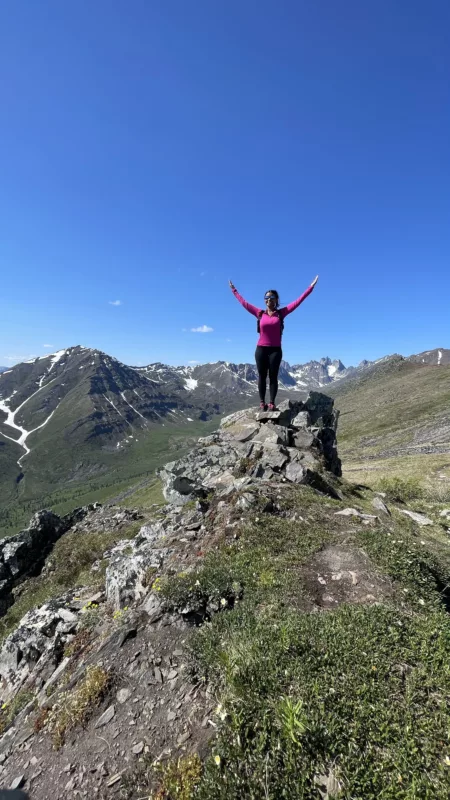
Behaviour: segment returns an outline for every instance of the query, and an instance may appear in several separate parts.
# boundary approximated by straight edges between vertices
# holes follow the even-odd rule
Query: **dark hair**
[[[279,295],[277,291],[278,290],[272,289],[271,290],[267,290],[265,293],[265,296],[270,293],[276,295],[276,304],[278,307],[279,303]]]

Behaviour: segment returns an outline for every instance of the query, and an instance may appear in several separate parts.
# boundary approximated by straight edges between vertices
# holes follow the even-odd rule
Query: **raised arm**
[[[247,302],[238,292],[235,286],[234,286],[230,280],[229,283],[230,287],[234,295],[241,305],[250,313],[256,317],[258,317],[261,312],[261,310]]]
[[[318,276],[317,275],[311,284],[307,289],[301,296],[291,303],[284,307],[281,311],[284,317],[293,312],[312,292],[318,280]]]

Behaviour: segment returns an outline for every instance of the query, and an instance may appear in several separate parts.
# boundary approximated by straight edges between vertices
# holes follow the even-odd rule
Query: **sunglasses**
[[[271,300],[276,300],[276,296],[272,295],[268,295],[264,298],[266,301]]]

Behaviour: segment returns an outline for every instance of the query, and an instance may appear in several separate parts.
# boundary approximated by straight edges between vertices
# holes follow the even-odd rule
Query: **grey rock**
[[[125,630],[121,631],[118,640],[118,646],[121,647],[129,640],[135,638],[137,634],[137,628],[134,626],[128,626]]]
[[[270,421],[260,428],[259,432],[254,437],[254,441],[263,442],[270,442],[274,444],[286,444],[286,435],[281,427],[273,425]]]
[[[255,503],[257,499],[254,494],[248,492],[244,492],[238,499],[236,503],[236,507],[242,510],[247,510]]]
[[[365,514],[361,512],[354,508],[349,507],[342,510],[335,512],[335,515],[340,516],[352,516],[368,521],[376,520],[378,516],[374,515]]]
[[[388,508],[381,498],[379,497],[375,497],[372,502],[372,507],[374,508],[378,511],[387,516],[391,516],[391,514]]]
[[[50,511],[45,510],[37,512],[32,518],[27,528],[14,536],[5,538],[0,541],[0,616],[4,615],[9,607],[14,601],[12,590],[31,574],[38,574],[54,544],[76,521],[81,519],[92,510],[95,506],[88,506],[77,510],[62,518]]]
[[[307,481],[307,469],[298,462],[289,463],[286,467],[285,473],[287,480],[293,483],[300,484],[305,484]]]
[[[64,622],[69,623],[73,623],[78,624],[78,615],[72,612],[66,608],[59,608],[58,611],[59,616]]]
[[[139,755],[143,752],[144,748],[144,743],[145,742],[141,741],[140,742],[136,744],[132,747],[132,751],[134,755]]]
[[[71,623],[64,623],[60,616],[68,606],[73,605],[73,598],[75,590],[32,610],[24,615],[16,629],[4,640],[0,654],[0,676],[5,680],[9,690],[15,692],[31,673],[42,676],[46,682],[61,660],[64,644],[76,626],[76,621]]]
[[[128,700],[131,695],[131,690],[128,688],[123,688],[119,689],[116,695],[117,702],[122,705],[123,704]]]
[[[155,666],[154,669],[154,676],[157,682],[159,683],[163,683],[163,678],[162,671],[158,668],[160,667]]]
[[[11,790],[15,790],[19,789],[24,785],[25,781],[25,777],[26,776],[22,775],[17,777],[12,781],[10,788]]]
[[[160,600],[155,593],[150,593],[145,599],[140,608],[147,613],[149,618],[149,622],[152,623],[158,621],[162,617],[163,611],[162,604]]]
[[[273,470],[277,471],[281,470],[288,460],[288,455],[285,450],[281,449],[278,445],[267,442],[264,446],[263,452],[260,461],[264,468],[269,467]]]
[[[111,722],[115,715],[115,706],[111,704],[105,711],[98,719],[95,724],[96,729],[104,726]]]
[[[305,429],[301,429],[295,432],[293,436],[293,443],[295,447],[301,450],[305,450],[311,447],[315,441],[314,435],[309,431]]]
[[[400,509],[400,513],[408,516],[418,524],[422,526],[434,525],[433,521],[424,515],[419,513],[404,509]]]
[[[298,429],[304,429],[309,427],[310,423],[310,417],[308,411],[301,411],[292,419],[291,424],[292,427]]]
[[[224,429],[228,428],[238,422],[245,420],[252,422],[251,411],[245,409],[240,411],[235,412],[225,417],[221,421],[221,428]]]
[[[111,561],[106,570],[105,585],[107,600],[115,610],[128,606],[142,598],[147,593],[148,588],[145,584],[145,578],[150,568],[160,568],[165,556],[166,550],[156,550],[149,546],[144,546],[135,550],[132,555],[122,555]]]
[[[331,427],[336,430],[338,414],[334,407],[334,402],[332,398],[319,392],[311,391],[303,407],[309,412],[311,425],[319,427]]]
[[[255,422],[245,420],[237,422],[226,428],[226,435],[239,442],[247,442],[254,438],[259,429],[259,425]]]

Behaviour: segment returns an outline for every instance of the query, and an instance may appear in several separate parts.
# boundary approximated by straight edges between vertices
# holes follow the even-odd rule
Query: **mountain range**
[[[58,505],[71,493],[71,502],[90,488],[110,490],[112,486],[125,486],[138,477],[151,472],[170,455],[170,450],[189,446],[189,441],[217,425],[220,414],[257,403],[257,373],[254,365],[223,362],[177,367],[156,363],[143,367],[131,367],[100,351],[80,346],[75,346],[5,369],[0,376],[0,530],[2,523],[2,509],[8,509],[7,524],[11,525],[11,512],[25,503],[27,512],[44,501]],[[357,367],[345,367],[341,361],[328,358],[294,365],[282,362],[280,373],[280,398],[288,394],[302,396],[309,390],[346,384],[400,360],[427,365],[443,366],[450,363],[450,350],[440,348],[405,358],[396,354],[372,362],[363,360]]]

